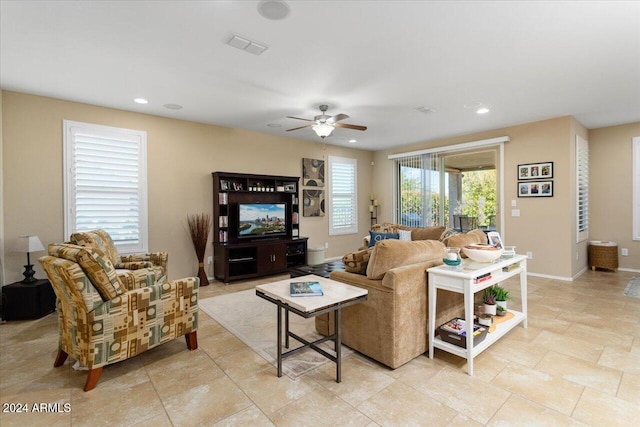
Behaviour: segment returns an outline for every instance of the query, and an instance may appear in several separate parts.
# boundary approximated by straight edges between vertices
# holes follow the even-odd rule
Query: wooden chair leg
[[[198,348],[197,337],[197,331],[195,331],[185,335],[187,346],[189,350],[194,350]]]
[[[56,358],[54,362],[54,367],[59,367],[63,365],[69,355],[66,352],[59,348]]]
[[[91,369],[88,374],[87,380],[84,387],[84,391],[86,392],[91,390],[96,387],[97,384],[99,380],[103,370],[103,367],[98,367],[100,368]]]

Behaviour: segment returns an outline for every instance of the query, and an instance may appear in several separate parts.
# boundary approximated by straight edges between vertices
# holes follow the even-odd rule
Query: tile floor
[[[36,321],[10,322],[0,326],[0,400],[4,410],[7,403],[68,403],[71,411],[59,413],[0,413],[1,426],[190,426],[333,425],[392,426],[418,425],[439,426],[542,426],[583,425],[600,426],[631,426],[640,420],[640,298],[624,297],[623,290],[634,274],[627,272],[588,271],[573,283],[529,277],[529,329],[518,327],[474,360],[475,377],[466,376],[465,360],[437,350],[434,361],[424,355],[393,371],[356,353],[343,360],[343,383],[334,383],[335,364],[328,364],[297,380],[276,377],[275,368],[205,314],[200,313],[199,349],[190,353],[181,338],[125,362],[106,367],[97,388],[87,394],[81,390],[87,373],[73,370],[69,362],[57,370],[52,367],[57,345],[57,318],[52,314]],[[201,289],[201,298],[252,288],[262,280],[225,285],[217,282]],[[507,282],[516,297],[518,282]]]

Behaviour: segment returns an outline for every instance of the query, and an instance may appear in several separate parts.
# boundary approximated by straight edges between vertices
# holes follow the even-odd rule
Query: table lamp
[[[30,262],[30,252],[44,251],[45,249],[43,245],[38,237],[33,235],[26,235],[24,236],[20,236],[16,245],[13,251],[20,252],[27,252],[27,265],[24,266],[26,270],[22,273],[25,277],[21,283],[27,284],[36,282],[38,280],[33,277],[35,273],[33,266]]]

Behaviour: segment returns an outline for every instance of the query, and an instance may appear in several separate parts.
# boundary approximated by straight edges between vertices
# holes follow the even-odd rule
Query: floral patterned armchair
[[[157,278],[151,271],[139,276],[117,273],[112,261],[99,249],[66,244],[49,244],[48,255],[39,259],[52,285],[57,297],[57,308],[59,320],[59,348],[54,367],[62,366],[69,355],[90,370],[83,391],[89,391],[97,385],[104,366],[127,359],[180,336],[185,336],[188,350],[197,349],[197,334],[199,278],[193,277],[168,282],[165,275]],[[122,280],[130,275],[140,280]]]

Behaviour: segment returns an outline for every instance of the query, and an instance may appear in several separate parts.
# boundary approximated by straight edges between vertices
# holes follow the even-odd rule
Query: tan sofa
[[[343,309],[341,322],[342,342],[353,349],[394,369],[422,354],[428,349],[427,276],[426,269],[442,264],[445,246],[442,242],[435,240],[405,241],[396,240],[384,240],[376,244],[374,248],[364,252],[370,256],[366,268],[366,275],[343,271],[333,271],[329,277],[335,280],[369,290],[367,301]],[[438,295],[436,324],[441,324],[453,317],[463,315],[463,295],[441,290]],[[323,334],[333,333],[333,318],[328,315],[316,316],[316,329]]]

